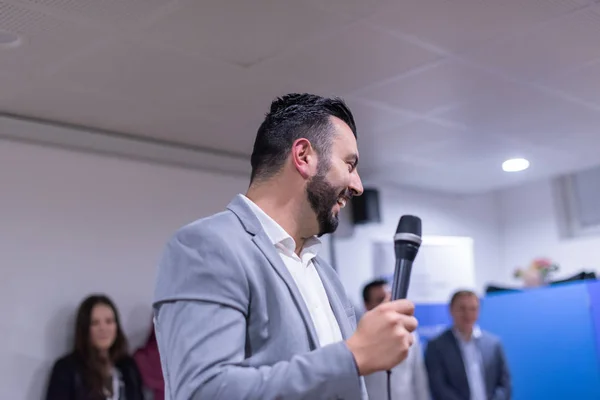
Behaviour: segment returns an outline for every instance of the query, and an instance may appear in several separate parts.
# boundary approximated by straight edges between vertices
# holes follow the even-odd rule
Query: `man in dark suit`
[[[434,400],[509,400],[511,396],[511,385],[508,367],[500,340],[492,334],[480,330],[476,324],[479,312],[479,300],[476,294],[471,291],[462,290],[455,293],[452,297],[450,304],[450,310],[453,321],[453,326],[439,336],[428,343],[425,358],[431,392]]]

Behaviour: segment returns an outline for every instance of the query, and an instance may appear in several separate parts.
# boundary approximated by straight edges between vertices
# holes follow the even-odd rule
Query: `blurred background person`
[[[405,400],[430,400],[427,375],[421,346],[420,346],[418,334],[413,331],[414,342],[409,351],[408,357],[402,362],[392,369],[391,380],[391,398]],[[365,285],[362,292],[365,309],[368,311],[380,304],[391,299],[391,292],[387,281],[382,279],[378,279],[372,281]],[[382,371],[371,374],[365,377],[365,383],[370,400],[387,400],[387,373]]]
[[[106,295],[91,295],[81,303],[77,315],[75,327],[75,339],[74,348],[72,352],[56,361],[52,370],[45,400],[143,400],[142,383],[138,369],[132,357],[128,355],[127,351],[128,344],[120,323],[118,312],[113,302]]]
[[[134,353],[133,357],[140,372],[144,387],[145,400],[164,400],[165,396],[164,389],[165,384],[162,372],[157,342],[153,323],[151,323],[151,327],[147,342]]]
[[[450,310],[453,322],[453,326],[428,343],[425,358],[430,383],[430,387],[434,400],[509,400],[511,396],[511,381],[508,367],[500,340],[495,336],[482,330],[476,325],[479,314],[479,299],[473,291],[461,290],[453,294],[450,303]]]

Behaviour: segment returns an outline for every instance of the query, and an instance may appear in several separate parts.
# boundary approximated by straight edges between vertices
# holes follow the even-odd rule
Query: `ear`
[[[293,164],[296,169],[303,178],[308,179],[316,173],[317,159],[317,155],[309,140],[305,138],[300,138],[295,141],[292,146],[291,155]]]

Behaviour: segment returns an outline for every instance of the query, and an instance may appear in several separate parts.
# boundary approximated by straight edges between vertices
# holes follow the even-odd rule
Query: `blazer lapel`
[[[447,337],[451,347],[454,353],[451,359],[452,363],[456,363],[456,367],[459,368],[461,378],[463,379],[463,384],[469,387],[466,369],[465,366],[461,350],[458,342],[452,331],[448,329],[447,333]]]
[[[311,347],[314,349],[318,347],[318,337],[312,319],[300,292],[292,276],[276,251],[274,246],[269,240],[263,232],[262,232],[252,238],[254,242],[265,256],[277,273],[285,283],[289,289],[295,303],[298,308],[307,328],[308,335],[311,341]]]
[[[313,258],[313,262],[322,282],[331,307],[340,328],[343,339],[349,338],[352,334],[353,330],[348,319],[348,316],[344,307],[341,302],[328,277],[323,270],[316,258]]]
[[[287,286],[305,324],[310,342],[311,349],[316,349],[318,346],[318,337],[312,319],[300,292],[292,276],[278,254],[275,247],[261,227],[260,223],[252,211],[241,196],[237,196],[228,204],[228,209],[235,213],[248,233],[252,235],[252,240],[260,250],[283,281]]]

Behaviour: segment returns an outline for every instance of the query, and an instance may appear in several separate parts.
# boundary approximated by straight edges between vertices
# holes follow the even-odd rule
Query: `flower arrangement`
[[[517,268],[514,272],[514,277],[523,280],[526,287],[540,286],[548,282],[548,279],[550,275],[559,269],[559,265],[547,258],[537,258],[532,261],[527,269]]]

